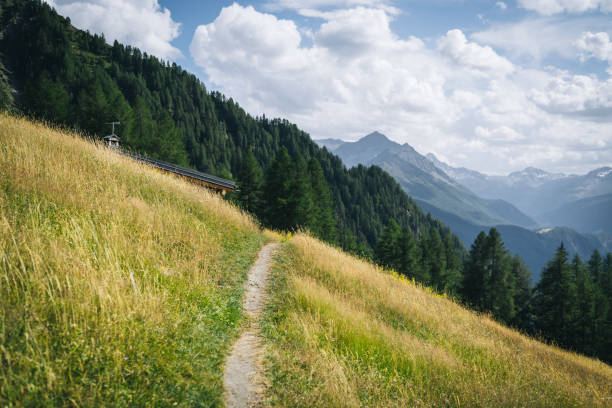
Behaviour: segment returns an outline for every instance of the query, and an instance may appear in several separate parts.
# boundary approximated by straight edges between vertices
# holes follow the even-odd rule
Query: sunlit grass
[[[459,305],[420,286],[347,255],[304,235],[298,235],[284,246],[274,271],[264,329],[268,344],[266,359],[269,403],[276,406],[356,406],[382,406],[386,407],[431,406],[482,407],[501,406],[557,407],[576,406],[612,406],[612,368],[600,362],[545,345],[500,325],[487,317],[474,314]]]
[[[0,406],[221,406],[223,359],[241,321],[242,284],[260,246],[266,240],[253,221],[212,193],[146,167],[70,133],[54,130],[6,115],[0,115]]]

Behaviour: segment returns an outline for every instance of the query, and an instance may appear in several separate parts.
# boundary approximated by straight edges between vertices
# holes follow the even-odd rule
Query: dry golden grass
[[[242,287],[248,269],[265,238],[251,219],[210,192],[152,169],[68,132],[56,130],[0,113],[0,406],[172,406],[221,405],[221,366],[228,347],[240,323]]]
[[[278,406],[458,406],[466,407],[515,406],[557,407],[574,406],[612,406],[612,368],[598,361],[548,346],[465,309],[461,306],[422,287],[341,252],[305,235],[297,235],[284,249],[276,267],[270,292],[271,300],[264,327],[268,341],[267,368],[270,404]]]

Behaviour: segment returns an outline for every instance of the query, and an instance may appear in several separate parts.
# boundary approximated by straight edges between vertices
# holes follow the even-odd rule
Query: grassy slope
[[[198,188],[159,173],[70,135],[0,114],[0,405],[53,406],[221,406],[221,367],[230,342],[235,338],[241,321],[241,284],[264,238],[249,219],[218,198]],[[300,234],[284,245],[275,267],[263,329],[267,340],[266,360],[269,403],[279,406],[609,406],[612,402],[612,369],[605,364],[538,343],[397,277]]]
[[[370,406],[399,407],[414,406],[457,406],[468,407],[523,406],[535,407],[612,406],[612,368],[600,362],[545,345],[498,324],[487,317],[477,315],[412,283],[342,253],[306,236],[298,236],[284,246],[273,274],[269,302],[263,327],[268,343],[266,357],[270,404],[281,406],[325,407]]]
[[[242,281],[265,239],[250,219],[206,191],[150,169],[75,136],[0,114],[0,406],[173,406],[221,406],[223,358],[241,323]]]

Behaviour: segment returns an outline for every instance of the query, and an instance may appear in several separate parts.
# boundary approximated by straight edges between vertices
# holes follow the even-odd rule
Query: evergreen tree
[[[446,264],[446,269],[444,279],[444,292],[450,295],[455,296],[459,295],[461,288],[463,275],[462,266],[462,260],[455,248],[451,234],[445,236],[443,241],[444,245]]]
[[[0,54],[0,111],[8,109],[12,107],[14,102],[12,90],[6,72],[5,68],[1,60],[2,54]]]
[[[597,348],[597,356],[608,362],[612,362],[612,253],[608,253],[603,262],[599,286],[600,292],[599,300],[600,304],[596,313],[602,314],[598,317],[599,332],[595,335],[598,341]]]
[[[575,291],[575,284],[570,266],[568,262],[568,254],[562,243],[555,253],[554,257],[542,271],[541,278],[535,289],[534,304],[534,312],[536,320],[536,328],[541,334],[563,346],[571,345],[570,338],[574,314],[574,307],[576,298]]]
[[[70,96],[60,81],[52,79],[50,74],[44,70],[37,79],[26,86],[22,97],[28,107],[29,113],[38,118],[60,123],[65,123],[69,116],[69,108]]]
[[[574,348],[590,354],[594,352],[593,342],[594,338],[595,300],[595,290],[589,272],[577,254],[572,261],[572,270],[576,284],[576,314],[574,324],[574,332],[572,340]]]
[[[595,249],[592,255],[588,262],[588,268],[592,282],[596,284],[600,284],[600,276],[602,272],[603,267],[601,254]]]
[[[516,254],[511,261],[511,273],[513,277],[514,287],[514,303],[516,310],[514,318],[510,323],[514,326],[526,332],[531,332],[533,323],[532,308],[531,304],[532,298],[531,272],[523,260]]]
[[[323,171],[319,162],[315,159],[311,158],[308,163],[308,170],[310,181],[313,205],[313,218],[311,226],[311,231],[318,237],[326,241],[331,242],[335,241],[336,235],[336,220],[333,205],[333,201],[329,187],[325,179]]]
[[[446,268],[446,255],[440,234],[437,229],[432,229],[426,240],[423,240],[423,266],[427,269],[429,277],[427,284],[431,286],[438,291],[442,291],[444,287],[444,280]]]
[[[488,257],[488,240],[484,231],[481,231],[476,238],[472,245],[464,266],[462,285],[461,292],[463,300],[477,310],[482,311],[487,310],[485,298],[488,280],[488,273],[487,269]]]
[[[264,188],[265,212],[265,219],[267,224],[276,229],[288,231],[294,229],[295,225],[293,217],[292,204],[290,201],[294,184],[293,179],[293,164],[287,150],[283,146],[266,172]]]
[[[487,240],[487,269],[486,274],[488,279],[485,286],[486,298],[486,302],[485,307],[492,312],[495,317],[505,322],[511,322],[515,315],[514,298],[514,284],[510,269],[509,256],[502,241],[501,236],[495,228],[491,228]]]
[[[383,231],[381,236],[375,249],[375,259],[378,264],[388,268],[397,268],[400,256],[399,250],[400,246],[399,243],[401,236],[401,231],[399,226],[392,218]]]
[[[263,173],[260,166],[251,150],[248,150],[243,159],[242,166],[239,173],[238,180],[238,186],[240,191],[236,194],[236,200],[240,207],[249,212],[257,215],[261,214],[262,208],[261,203],[262,199],[263,177]]]
[[[314,206],[312,196],[311,181],[306,164],[301,155],[297,154],[293,167],[289,172],[292,178],[290,186],[288,204],[288,216],[290,219],[291,229],[295,230],[299,229],[308,228],[312,226],[315,219],[315,215],[313,210]]]
[[[402,274],[408,277],[421,281],[421,276],[419,276],[417,261],[417,248],[412,231],[408,227],[404,227],[401,231],[399,238],[397,242],[399,259],[396,263],[397,270]]]

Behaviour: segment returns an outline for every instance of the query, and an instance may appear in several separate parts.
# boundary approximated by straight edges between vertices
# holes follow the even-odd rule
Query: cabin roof
[[[184,177],[202,182],[213,187],[217,187],[222,190],[231,191],[236,190],[237,186],[235,182],[195,170],[180,166],[160,160],[155,159],[131,152],[124,152],[124,153],[137,160],[153,166],[162,170],[177,174]]]

